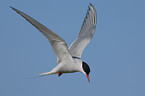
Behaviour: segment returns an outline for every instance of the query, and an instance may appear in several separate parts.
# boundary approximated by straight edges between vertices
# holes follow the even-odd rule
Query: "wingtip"
[[[89,3],[89,5],[95,9],[95,7],[91,4],[93,3]]]
[[[89,4],[89,9],[91,7],[96,13],[96,10],[94,6],[90,3]]]
[[[9,6],[12,10],[17,11],[17,9],[11,6]]]
[[[91,3],[88,4],[90,5],[89,8],[91,7],[92,10],[93,8],[95,15],[95,25],[97,22],[96,23],[97,18],[97,14],[96,9]]]
[[[9,6],[10,8],[14,10],[15,8],[11,6]]]
[[[8,6],[13,10],[17,12],[17,13],[21,15],[20,13],[24,13],[19,10],[11,6]]]
[[[94,6],[90,3],[89,4],[90,6]]]

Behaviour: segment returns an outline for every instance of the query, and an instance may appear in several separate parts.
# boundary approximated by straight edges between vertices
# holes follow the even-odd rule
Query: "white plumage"
[[[12,7],[11,8],[16,11],[16,12],[22,16],[29,22],[34,26],[47,38],[50,43],[57,58],[57,61],[58,65],[53,69],[49,72],[47,72],[40,74],[40,77],[43,76],[54,74],[58,74],[59,76],[64,73],[83,72],[87,77],[90,82],[89,77],[90,69],[88,65],[83,61],[81,60],[81,56],[84,49],[88,44],[91,40],[95,32],[96,24],[96,12],[94,7],[91,3],[90,5],[85,18],[82,26],[78,36],[76,40],[72,43],[70,47],[68,48],[66,43],[62,38],[40,23],[24,13],[17,9]]]

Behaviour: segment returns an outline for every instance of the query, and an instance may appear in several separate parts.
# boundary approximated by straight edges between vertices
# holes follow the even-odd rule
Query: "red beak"
[[[86,74],[89,84],[90,82],[89,75]]]

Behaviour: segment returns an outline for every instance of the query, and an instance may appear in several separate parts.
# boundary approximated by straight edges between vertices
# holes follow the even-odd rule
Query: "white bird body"
[[[81,67],[82,60],[78,59],[74,59],[74,62],[66,61],[60,63],[53,69],[49,72],[41,73],[41,75],[47,75],[56,74],[60,72],[63,73],[68,73],[81,72],[79,71],[83,72],[82,66]],[[82,71],[80,70],[81,68],[82,70]]]
[[[47,38],[50,43],[57,58],[57,61],[58,65],[53,69],[49,72],[41,73],[39,77],[53,74],[58,74],[58,76],[63,75],[61,74],[65,73],[82,72],[83,73],[87,76],[88,80],[89,81],[90,81],[89,78],[90,69],[88,65],[83,61],[81,59],[82,53],[83,51],[91,40],[95,32],[96,24],[96,12],[94,7],[91,3],[90,5],[85,18],[82,26],[78,36],[76,40],[72,43],[70,47],[68,49],[66,42],[59,36],[43,25],[26,14],[15,8],[11,7],[14,10],[19,14],[22,16],[35,27]]]

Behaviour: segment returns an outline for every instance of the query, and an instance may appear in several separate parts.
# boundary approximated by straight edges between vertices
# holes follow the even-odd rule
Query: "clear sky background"
[[[0,3],[0,71],[0,96],[145,96],[145,0],[1,0]],[[39,73],[49,71],[57,65],[56,58],[50,45],[47,39],[35,28],[22,17],[8,7],[12,6],[24,12],[40,22],[59,35],[68,43],[68,46],[75,40],[78,34],[82,24],[88,8],[89,3],[93,4],[97,11],[97,23],[96,32],[92,40],[83,53],[82,59],[90,65],[91,71],[90,75],[91,83],[88,83],[86,76],[82,73],[64,74],[60,77],[53,75],[40,78],[32,79],[26,79],[32,77],[37,76],[36,73]]]

